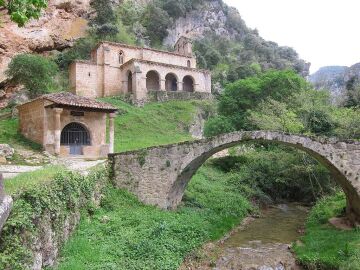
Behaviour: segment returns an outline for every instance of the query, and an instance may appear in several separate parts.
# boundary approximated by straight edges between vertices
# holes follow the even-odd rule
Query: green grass
[[[177,269],[186,255],[209,240],[217,239],[240,222],[242,218],[247,215],[251,208],[249,201],[239,193],[228,190],[224,173],[206,165],[194,176],[187,189],[184,205],[176,211],[163,211],[157,208],[144,205],[138,202],[136,198],[125,191],[108,188],[102,203],[102,208],[98,209],[91,218],[83,218],[77,231],[63,249],[60,264],[56,269],[62,270],[103,269],[129,270],[158,269],[164,270]]]
[[[45,168],[31,172],[28,172],[20,174],[15,177],[10,179],[4,180],[5,190],[7,194],[13,195],[25,189],[48,182],[53,180],[54,176],[58,173],[64,170],[64,168],[59,166],[47,166]]]
[[[334,196],[327,197],[319,201],[315,207],[311,211],[306,224],[306,234],[302,239],[304,245],[296,245],[294,248],[299,261],[310,269],[330,269],[355,270],[360,269],[360,231],[356,229],[349,231],[344,231],[336,229],[328,224],[328,219],[332,217],[340,215],[346,205],[346,201],[344,193],[339,193]]]
[[[18,132],[18,127],[19,123],[18,119],[11,118],[11,119],[0,120],[0,144],[8,144],[15,148],[18,147],[24,147],[28,149],[38,150],[38,151],[42,149],[42,146],[27,139],[22,135]]]
[[[197,109],[202,106],[203,108],[210,107],[208,101],[173,101],[161,103],[153,103],[147,104],[142,108],[136,107],[114,98],[103,98],[102,100],[115,105],[123,114],[115,118],[115,151],[120,152],[138,149],[152,146],[169,144],[183,141],[192,140],[189,130],[190,125],[194,118]]]

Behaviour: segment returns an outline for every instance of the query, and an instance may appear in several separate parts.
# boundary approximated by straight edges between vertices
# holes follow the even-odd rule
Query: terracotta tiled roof
[[[45,99],[55,103],[59,105],[69,106],[83,108],[88,108],[100,110],[111,111],[117,111],[117,108],[107,103],[97,101],[94,99],[92,99],[76,95],[73,94],[69,92],[61,92],[57,93],[47,94],[40,97],[40,99]]]

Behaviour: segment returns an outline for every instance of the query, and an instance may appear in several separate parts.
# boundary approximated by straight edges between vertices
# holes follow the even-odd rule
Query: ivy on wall
[[[102,167],[96,169],[87,176],[83,176],[79,174],[66,171],[63,171],[56,175],[52,181],[45,185],[37,185],[18,192],[14,197],[14,205],[11,213],[0,235],[0,269],[9,269],[14,270],[27,269],[34,261],[34,253],[36,246],[44,237],[47,232],[40,228],[50,228],[55,236],[52,240],[55,247],[60,247],[65,240],[64,233],[66,225],[66,220],[77,214],[84,211],[91,214],[96,203],[97,199],[108,182],[108,176],[107,169]]]

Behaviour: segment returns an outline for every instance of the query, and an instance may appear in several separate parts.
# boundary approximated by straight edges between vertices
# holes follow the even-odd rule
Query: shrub
[[[53,242],[59,246],[64,243],[64,229],[66,219],[73,215],[81,210],[86,210],[88,206],[92,207],[92,203],[95,193],[100,193],[102,189],[106,184],[108,179],[107,171],[101,168],[94,171],[87,177],[77,174],[63,171],[59,173],[49,182],[41,182],[37,185],[32,185],[17,191],[14,196],[14,204],[10,215],[6,223],[0,236],[0,269],[6,269],[17,270],[28,269],[28,265],[32,265],[34,257],[34,249],[44,237],[44,233],[51,233]],[[44,232],[41,227],[51,228],[51,232]]]
[[[7,72],[6,70],[6,75],[15,83],[24,85],[29,92],[31,97],[34,98],[42,94],[47,93],[51,91],[56,89],[56,85],[54,79],[58,72],[58,69],[56,65],[53,61],[41,56],[29,54],[21,54],[14,57],[10,63]]]
[[[15,22],[20,26],[24,26],[26,22],[33,18],[37,19],[40,15],[42,10],[47,7],[47,0],[13,0],[9,1],[5,0],[0,0],[0,8],[4,7],[7,8],[10,15],[11,20]]]
[[[222,116],[216,116],[218,117],[213,117],[208,120],[205,125],[204,129],[204,133],[205,137],[209,137],[231,132],[235,130],[231,123],[226,117]]]

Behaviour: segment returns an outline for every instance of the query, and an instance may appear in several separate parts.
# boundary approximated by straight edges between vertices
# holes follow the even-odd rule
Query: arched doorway
[[[64,145],[69,146],[70,150],[70,155],[83,155],[83,146],[87,145],[91,145],[91,140],[89,131],[81,124],[79,123],[74,122],[69,124],[64,127],[61,133],[61,145]]]
[[[194,79],[190,76],[185,76],[183,79],[183,91],[190,92],[194,92]]]
[[[170,73],[168,74],[167,74],[165,78],[166,82],[165,84],[167,92],[168,91],[177,91],[178,88],[177,85],[178,82],[176,76],[174,74]]]
[[[133,92],[132,81],[132,73],[130,70],[128,73],[128,93],[132,93]]]
[[[148,91],[156,91],[160,90],[160,79],[159,74],[155,71],[149,71],[146,76],[146,87]]]

